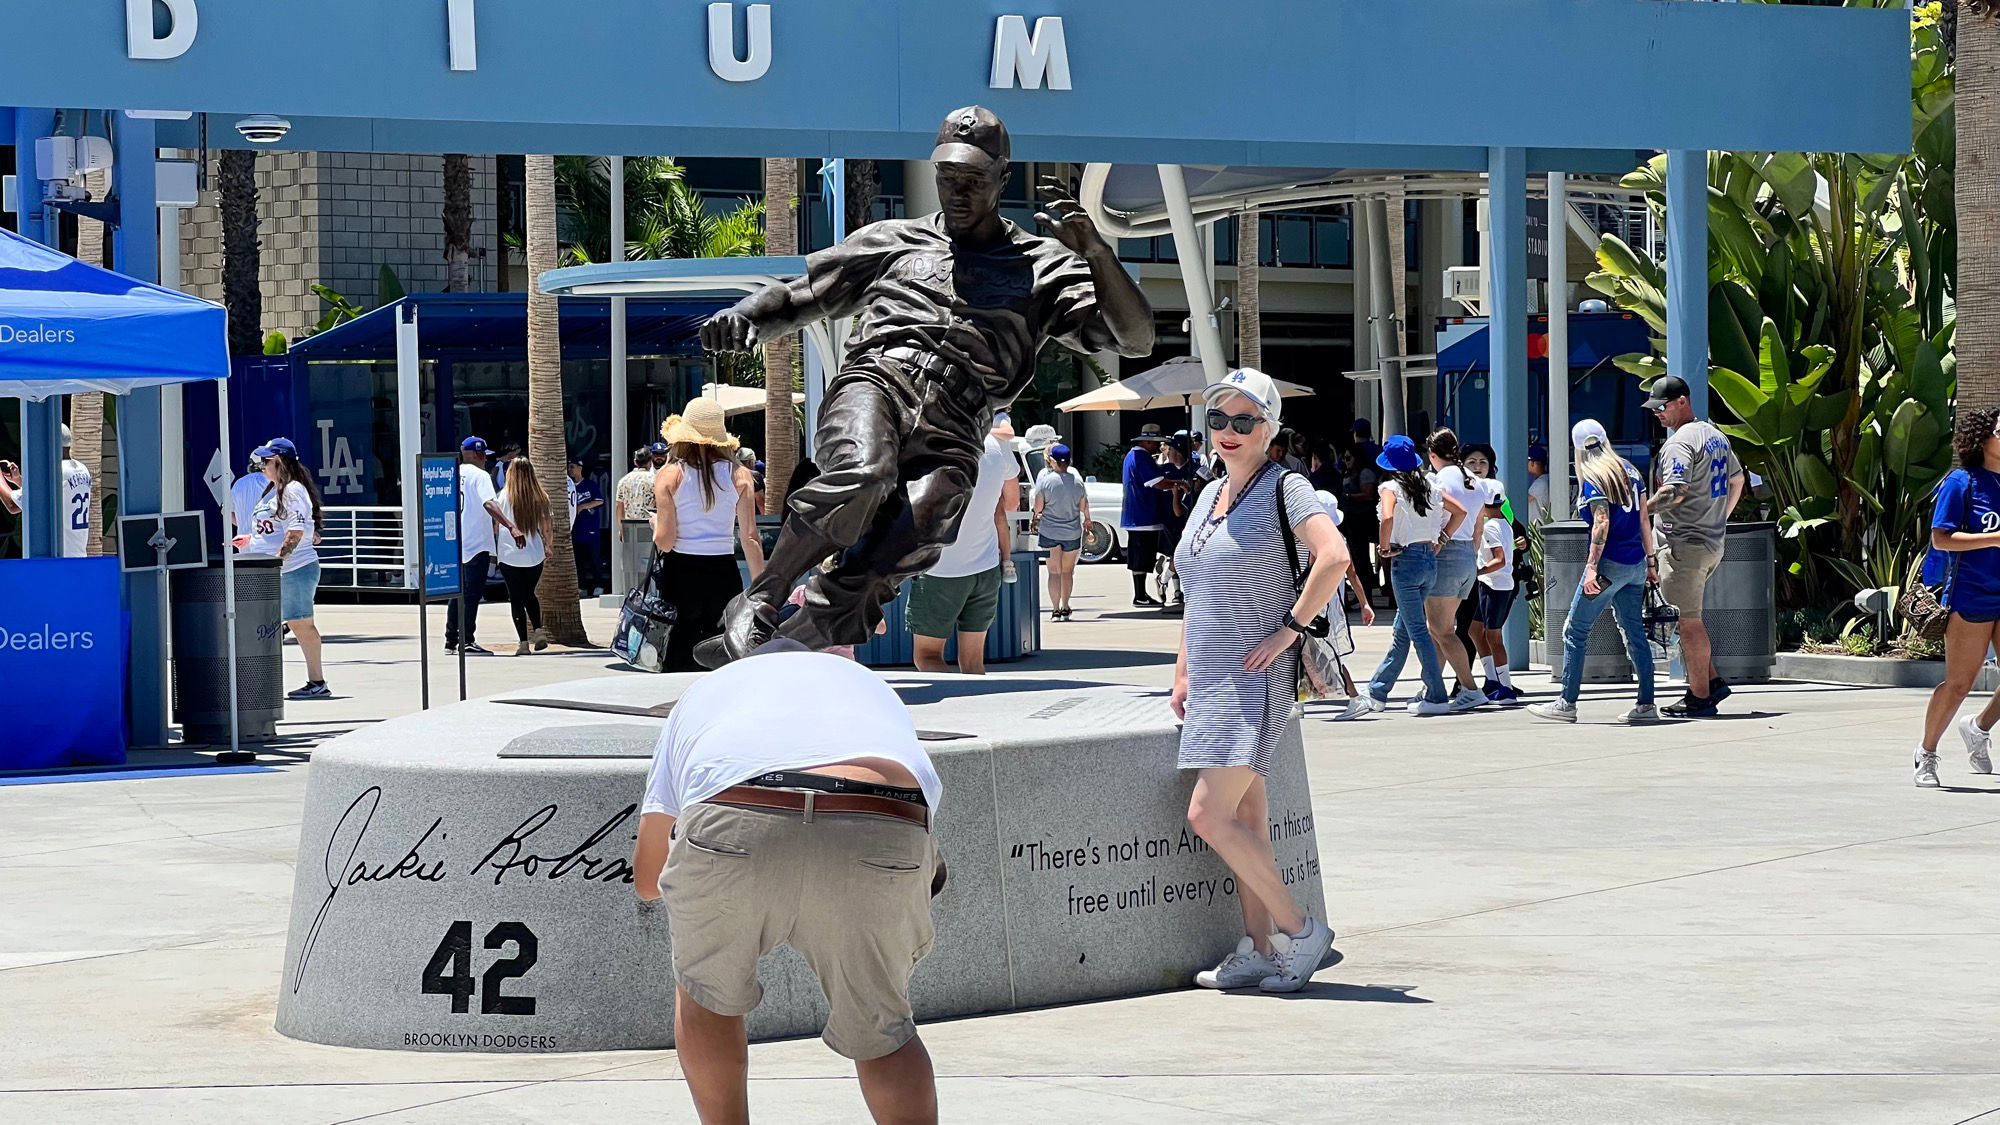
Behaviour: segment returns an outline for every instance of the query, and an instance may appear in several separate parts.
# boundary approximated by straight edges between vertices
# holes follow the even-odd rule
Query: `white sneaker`
[[[1452,713],[1459,713],[1472,710],[1485,705],[1490,702],[1484,693],[1471,688],[1465,688],[1456,692],[1448,702],[1448,710]]]
[[[1420,697],[1411,701],[1406,708],[1409,714],[1422,717],[1442,715],[1450,713],[1456,709],[1451,702],[1433,702]]]
[[[1253,939],[1245,935],[1234,949],[1215,968],[1201,970],[1194,977],[1195,984],[1200,987],[1214,989],[1235,989],[1256,986],[1265,978],[1279,971],[1280,967],[1275,958],[1257,951]]]
[[[1344,710],[1338,715],[1334,717],[1334,721],[1351,721],[1381,712],[1386,709],[1386,703],[1376,699],[1365,691],[1361,691],[1348,701]]]
[[[1634,705],[1634,707],[1620,716],[1619,721],[1626,724],[1645,724],[1656,723],[1660,721],[1660,715],[1656,706],[1652,704]]]
[[[1306,932],[1281,943],[1273,939],[1274,951],[1277,955],[1275,972],[1261,980],[1260,987],[1265,992],[1292,992],[1301,989],[1318,969],[1331,950],[1335,935],[1333,931],[1321,921],[1308,916]]]
[[[1577,721],[1577,708],[1574,704],[1559,697],[1544,703],[1530,705],[1527,709],[1530,714],[1541,719],[1572,724]]]
[[[1915,751],[1913,763],[1913,782],[1916,787],[1938,788],[1942,785],[1937,775],[1938,756],[1936,751],[1925,750],[1920,747]]]
[[[1993,770],[1990,754],[1992,743],[1991,732],[1978,728],[1976,717],[1968,715],[1957,724],[1958,730],[1967,747],[1970,770],[1976,774],[1991,774]]]

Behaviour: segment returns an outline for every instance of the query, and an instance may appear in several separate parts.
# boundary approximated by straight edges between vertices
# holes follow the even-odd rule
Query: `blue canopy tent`
[[[215,379],[225,405],[228,367],[225,311],[215,304],[82,262],[10,231],[0,230],[0,396],[36,401],[62,395],[93,392],[120,394],[147,387]],[[123,762],[126,743],[125,636],[118,612],[119,567],[116,560],[35,558],[5,565],[37,570],[19,581],[0,581],[0,672],[16,698],[48,704],[15,708],[0,739],[0,769]],[[56,470],[53,434],[24,435],[24,473],[29,505],[23,512],[46,527],[56,526]],[[225,610],[234,621],[233,563],[225,552],[229,594]],[[231,627],[231,693],[234,706],[235,654]],[[58,536],[37,534],[52,547]]]

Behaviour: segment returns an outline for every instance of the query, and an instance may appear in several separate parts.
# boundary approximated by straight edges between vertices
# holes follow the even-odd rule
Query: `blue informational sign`
[[[461,593],[461,560],[458,523],[460,505],[458,472],[459,456],[451,454],[423,454],[418,457],[418,473],[421,484],[420,510],[424,558],[422,592],[425,600],[449,598]]]
[[[15,705],[0,726],[0,770],[46,769],[70,766],[120,764],[126,761],[124,617],[120,605],[120,569],[116,557],[8,560],[0,563],[0,682]]]

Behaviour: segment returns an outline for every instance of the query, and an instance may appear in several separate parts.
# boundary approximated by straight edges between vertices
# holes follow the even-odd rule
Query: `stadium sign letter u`
[[[735,52],[734,3],[718,2],[708,5],[708,58],[712,71],[721,79],[731,82],[751,82],[761,78],[768,72],[772,57],[771,10],[769,4],[747,4],[746,23],[746,55],[740,59]]]
[[[128,37],[128,57],[134,59],[165,60],[177,58],[186,53],[194,43],[198,29],[197,0],[126,0],[126,17]],[[158,34],[160,29],[156,21],[156,9],[165,9],[167,17],[164,36]]]

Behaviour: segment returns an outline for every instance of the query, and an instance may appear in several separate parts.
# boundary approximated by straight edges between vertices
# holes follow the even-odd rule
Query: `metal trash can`
[[[620,540],[620,572],[615,591],[622,594],[638,587],[644,580],[653,552],[652,529],[650,521],[627,520],[619,522],[617,530]]]
[[[1703,620],[1710,637],[1716,674],[1734,682],[1766,682],[1771,677],[1776,655],[1776,610],[1775,606],[1776,524],[1768,522],[1731,523],[1726,531],[1724,557],[1704,589]]]
[[[227,744],[229,737],[229,650],[226,630],[224,571],[219,558],[211,558],[209,568],[171,571],[174,713],[188,743]],[[241,742],[274,739],[284,703],[280,585],[280,563],[277,559],[241,558],[235,561],[238,725]]]
[[[1563,676],[1566,655],[1562,637],[1568,620],[1570,604],[1579,585],[1589,551],[1589,525],[1582,521],[1562,521],[1543,524],[1543,632],[1545,649],[1553,676],[1559,681]],[[1622,683],[1633,677],[1622,634],[1608,605],[1594,626],[1584,655],[1583,683]]]
[[[1703,621],[1709,631],[1716,674],[1734,682],[1764,682],[1770,679],[1776,655],[1775,551],[1776,525],[1767,521],[1728,524],[1722,560],[1704,589]],[[1561,677],[1564,659],[1562,632],[1588,551],[1588,525],[1578,520],[1544,525],[1544,639],[1549,662],[1555,676]],[[1585,657],[1584,682],[1626,682],[1633,675],[1613,614],[1607,609],[1594,626]],[[1682,676],[1677,659],[1667,674],[1677,679]]]

